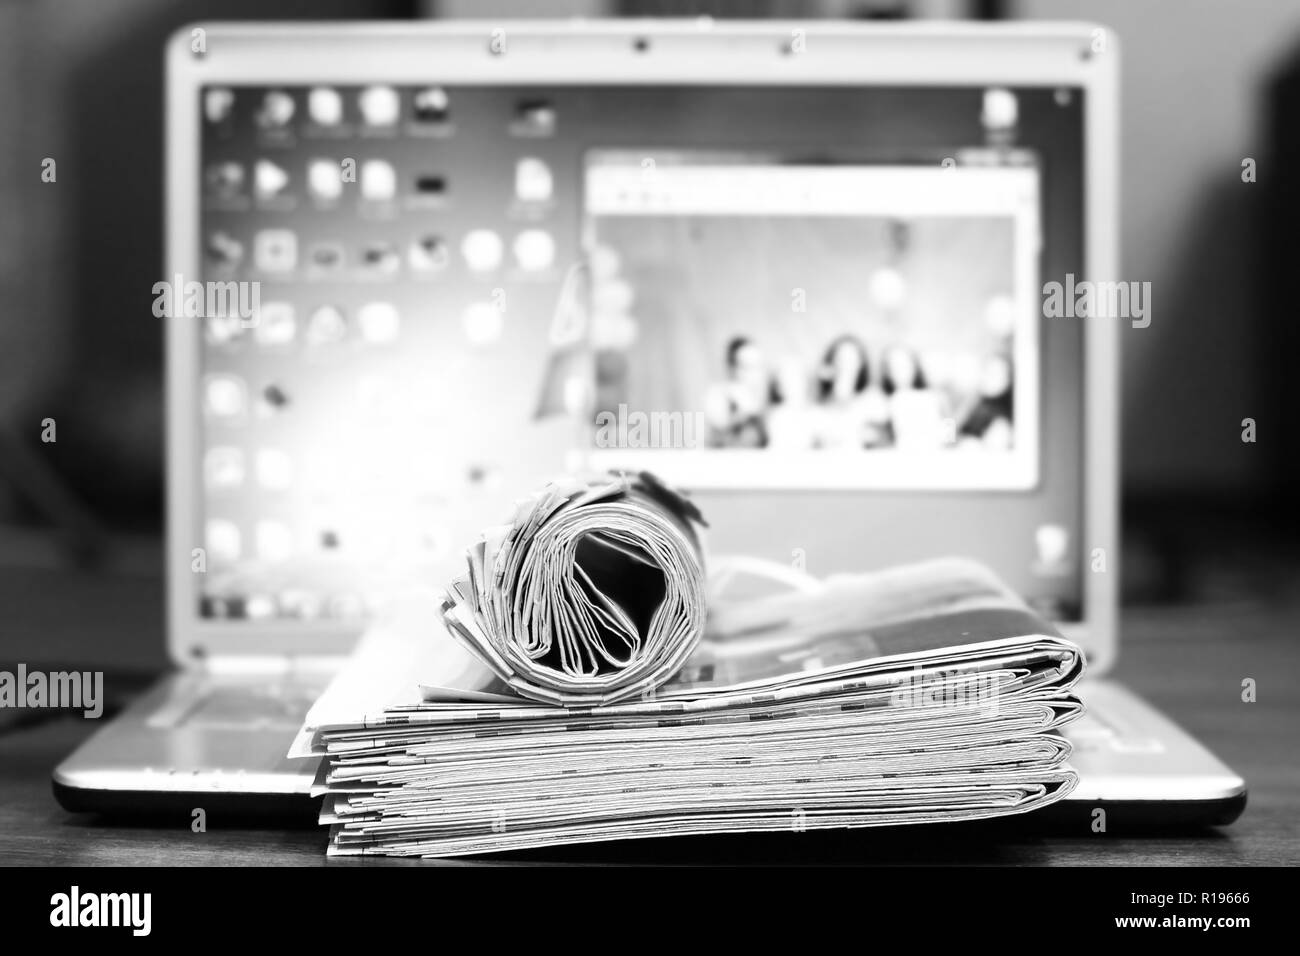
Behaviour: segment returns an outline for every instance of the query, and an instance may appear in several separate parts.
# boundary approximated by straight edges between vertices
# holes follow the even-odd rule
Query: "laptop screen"
[[[954,553],[981,558],[1029,598],[1065,620],[1078,615],[1081,592],[1082,326],[1042,318],[1041,283],[1082,269],[1082,92],[1070,89],[1001,89],[993,102],[1013,103],[1014,122],[990,129],[988,90],[965,88],[265,86],[221,86],[201,90],[203,195],[200,234],[205,284],[231,283],[234,299],[201,312],[198,527],[208,563],[196,612],[209,620],[364,621],[399,590],[441,584],[475,534],[539,481],[573,465],[647,467],[693,491],[711,523],[711,550],[757,554],[826,574]]]

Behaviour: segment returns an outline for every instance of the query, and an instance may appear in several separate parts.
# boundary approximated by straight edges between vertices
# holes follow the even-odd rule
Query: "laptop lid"
[[[580,24],[198,25],[179,30],[168,46],[168,270],[157,291],[168,326],[169,641],[173,656],[341,653],[392,595],[441,583],[466,543],[516,495],[573,464],[651,468],[693,490],[712,524],[712,549],[796,562],[818,575],[955,552],[982,558],[1107,665],[1115,645],[1116,322],[1046,315],[1047,283],[1115,277],[1115,40],[1093,25],[892,25],[606,21]]]

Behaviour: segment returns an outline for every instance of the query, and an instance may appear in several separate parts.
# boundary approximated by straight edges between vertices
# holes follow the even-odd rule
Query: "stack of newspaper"
[[[1059,727],[1082,710],[1070,691],[1084,668],[1081,655],[981,566],[952,559],[826,580],[813,587],[744,602],[714,603],[700,638],[702,568],[689,505],[654,481],[623,479],[620,490],[601,483],[548,489],[521,508],[510,532],[489,534],[470,554],[470,576],[438,601],[414,599],[368,635],[354,659],[310,713],[292,754],[323,756],[316,791],[324,797],[321,822],[331,826],[329,854],[464,855],[605,840],[716,832],[801,830],[979,819],[1034,810],[1064,797],[1077,783]],[[655,609],[635,605],[647,567],[665,572]],[[550,521],[573,522],[564,534],[540,535]],[[599,502],[608,509],[589,523],[580,513]]]

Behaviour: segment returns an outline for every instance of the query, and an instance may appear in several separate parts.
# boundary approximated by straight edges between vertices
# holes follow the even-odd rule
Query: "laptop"
[[[333,25],[201,24],[179,30],[167,47],[167,266],[154,303],[167,331],[168,650],[176,670],[55,769],[55,794],[69,810],[140,811],[201,807],[311,816],[312,763],[284,758],[301,718],[366,626],[397,593],[449,579],[464,545],[512,499],[568,466],[645,467],[690,490],[711,524],[710,550],[785,562],[819,576],[956,553],[985,562],[1088,652],[1087,717],[1069,730],[1082,780],[1062,809],[1120,808],[1126,820],[1227,824],[1244,808],[1245,783],[1196,741],[1108,676],[1117,659],[1117,465],[1119,340],[1143,320],[1140,292],[1118,281],[1118,40],[1099,25],[755,23],[699,21]],[[579,363],[566,302],[584,317]]]

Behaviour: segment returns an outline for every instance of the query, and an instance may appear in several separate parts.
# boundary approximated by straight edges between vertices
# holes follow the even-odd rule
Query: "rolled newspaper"
[[[705,569],[698,527],[705,524],[696,506],[648,473],[613,473],[594,478],[558,480],[519,502],[509,523],[484,532],[467,553],[468,575],[451,582],[440,604],[448,630],[517,694],[541,701],[563,705],[609,703],[650,692],[674,676],[699,643],[706,620]]]

